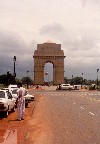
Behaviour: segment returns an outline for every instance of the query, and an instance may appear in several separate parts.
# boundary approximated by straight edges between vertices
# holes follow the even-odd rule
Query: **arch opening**
[[[44,69],[44,81],[45,85],[52,85],[53,83],[53,64],[51,62],[47,62],[46,64],[45,62]]]

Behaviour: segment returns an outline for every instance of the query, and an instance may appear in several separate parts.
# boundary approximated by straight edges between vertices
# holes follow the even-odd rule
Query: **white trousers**
[[[25,108],[25,98],[22,102],[22,99],[19,99],[19,102],[17,104],[17,110],[18,114],[17,119],[19,119],[24,118]]]

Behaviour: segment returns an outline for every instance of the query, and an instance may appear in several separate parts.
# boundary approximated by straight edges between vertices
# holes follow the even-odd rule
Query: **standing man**
[[[25,100],[24,96],[25,96],[27,92],[25,88],[23,88],[21,83],[18,83],[17,85],[19,89],[18,88],[17,94],[18,96],[17,109],[18,114],[17,119],[20,120],[24,120],[25,104]]]

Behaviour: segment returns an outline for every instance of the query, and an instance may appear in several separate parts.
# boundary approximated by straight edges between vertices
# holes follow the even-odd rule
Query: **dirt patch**
[[[40,97],[41,96],[37,95],[36,94],[35,99],[33,102],[29,103],[29,104],[25,111],[25,119],[20,121],[17,121],[17,108],[16,111],[14,113],[10,113],[8,117],[9,118],[4,118],[1,114],[0,117],[0,143],[3,142],[4,142],[8,141],[7,143],[10,141],[8,140],[14,137],[14,135],[16,139],[12,139],[12,143],[11,141],[10,144],[32,144],[28,141],[28,137],[33,130],[34,129],[30,126],[29,121],[30,120],[31,120],[35,107],[40,98]]]

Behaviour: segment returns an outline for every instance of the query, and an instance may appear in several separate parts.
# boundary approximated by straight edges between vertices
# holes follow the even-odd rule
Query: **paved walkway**
[[[28,90],[52,90],[56,90],[57,88],[57,86],[40,86],[38,87],[40,88],[36,89],[36,87],[29,88]],[[87,89],[82,88],[84,89],[82,89],[80,88],[81,91],[87,91]]]

